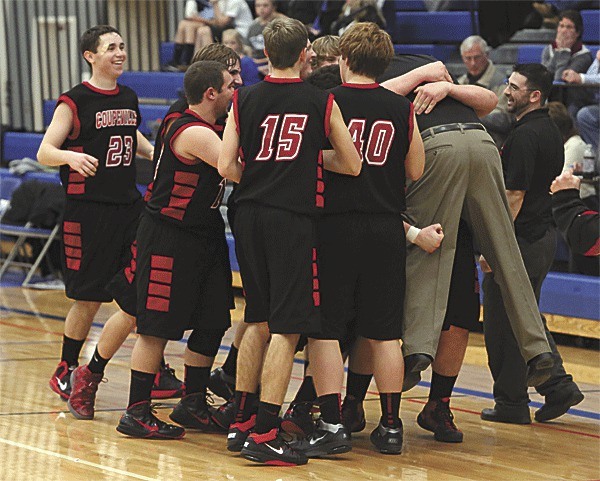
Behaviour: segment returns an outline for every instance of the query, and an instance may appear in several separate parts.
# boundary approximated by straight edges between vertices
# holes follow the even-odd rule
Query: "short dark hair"
[[[569,114],[565,105],[556,101],[548,102],[547,106],[550,118],[553,120],[561,132],[563,138],[563,142],[565,142],[570,138],[578,133],[578,132],[574,125],[573,120]]]
[[[203,100],[203,96],[207,89],[214,88],[217,92],[221,92],[224,84],[223,72],[227,70],[225,66],[221,63],[216,61],[199,61],[192,64],[187,70],[184,77],[184,88],[186,97],[190,105],[200,104]]]
[[[584,30],[583,21],[581,14],[577,11],[573,10],[566,10],[559,13],[559,23],[564,17],[570,20],[574,23],[576,32],[578,33],[578,39],[582,38],[583,30]]]
[[[301,51],[307,47],[308,39],[308,32],[306,26],[298,20],[290,18],[277,18],[266,25],[263,34],[265,45],[269,60],[274,68],[283,69],[291,67],[298,61]]]
[[[336,65],[329,65],[315,69],[306,80],[306,82],[315,86],[323,90],[328,90],[333,88],[342,84],[339,65],[335,64]]]
[[[217,43],[213,43],[205,46],[198,50],[194,55],[191,62],[192,63],[199,61],[208,61],[208,60],[220,62],[228,69],[232,67],[237,63],[240,62],[240,57],[234,50],[227,46]]]
[[[98,48],[101,36],[108,33],[115,33],[119,35],[121,34],[115,27],[108,25],[99,25],[89,29],[84,32],[80,38],[80,51],[82,55],[87,51],[92,51],[90,52],[96,53]]]
[[[527,63],[525,64],[516,64],[513,68],[513,72],[523,75],[527,80],[527,87],[533,90],[539,90],[541,93],[541,102],[542,106],[546,102],[553,84],[553,75],[546,67],[538,63]]]

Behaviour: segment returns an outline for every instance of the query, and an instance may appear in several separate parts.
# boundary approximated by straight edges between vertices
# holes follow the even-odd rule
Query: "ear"
[[[205,91],[204,96],[207,100],[213,100],[215,99],[217,95],[216,90],[212,87],[210,87]]]
[[[266,49],[267,48],[263,48],[263,52],[268,59],[269,55]]]
[[[94,57],[94,53],[88,50],[86,50],[83,54],[84,59],[88,61],[91,64]]]
[[[540,103],[541,105],[541,100],[542,96],[541,92],[539,90],[535,90],[531,92],[530,93],[530,103]]]

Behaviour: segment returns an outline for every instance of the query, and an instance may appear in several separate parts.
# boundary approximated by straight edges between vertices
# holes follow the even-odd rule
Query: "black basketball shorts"
[[[82,301],[111,302],[113,298],[106,287],[116,273],[130,261],[130,246],[134,239],[143,202],[140,198],[136,203],[125,205],[83,201],[67,199],[62,227],[61,246],[64,279],[67,297]]]

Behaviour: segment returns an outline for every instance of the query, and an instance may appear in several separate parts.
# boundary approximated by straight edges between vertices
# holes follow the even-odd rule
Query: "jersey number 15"
[[[275,161],[293,161],[298,155],[302,144],[304,131],[308,120],[308,115],[304,114],[284,114],[277,144],[276,149]],[[269,114],[259,126],[263,129],[263,133],[260,151],[254,160],[258,161],[267,161],[272,159],[275,150],[274,143],[276,130],[282,114]]]

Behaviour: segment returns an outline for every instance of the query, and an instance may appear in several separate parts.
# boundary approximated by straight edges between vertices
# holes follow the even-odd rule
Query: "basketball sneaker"
[[[117,427],[117,431],[123,434],[134,437],[152,439],[180,439],[184,437],[185,433],[184,428],[163,422],[155,416],[155,412],[152,407],[149,401],[141,401],[128,407],[126,411],[122,416]]]
[[[350,434],[346,427],[342,424],[331,424],[319,419],[313,434],[290,444],[294,450],[305,454],[308,458],[328,455],[341,454],[351,451],[352,448]]]
[[[151,398],[154,399],[181,398],[185,393],[185,384],[176,377],[174,368],[170,368],[169,364],[167,364],[159,370],[155,377],[151,393]]]
[[[212,417],[215,423],[222,427],[226,430],[228,430],[231,424],[235,421],[236,407],[234,399],[233,398],[228,401],[217,408],[213,413]]]
[[[246,459],[263,464],[277,466],[290,466],[303,465],[307,463],[308,459],[306,455],[291,448],[283,439],[277,428],[274,428],[265,434],[251,433],[244,444],[241,454]]]
[[[313,419],[311,411],[313,406],[313,402],[292,402],[286,411],[281,422],[281,429],[287,433],[296,435],[302,437],[308,437],[315,431],[315,423]]]
[[[342,405],[342,422],[351,433],[361,432],[365,429],[366,425],[365,413],[364,411],[363,402],[351,395],[347,395],[344,399]]]
[[[103,377],[102,373],[92,373],[86,364],[78,367],[72,371],[70,379],[72,388],[70,396],[67,402],[68,407],[71,413],[78,419],[85,420],[89,420],[93,419],[95,413],[94,409],[96,393],[99,385]]]
[[[235,389],[235,377],[226,374],[221,367],[215,369],[211,372],[208,387],[212,393],[221,398],[228,400],[233,397]]]
[[[256,423],[256,414],[253,414],[247,421],[241,422],[235,422],[230,425],[228,433],[227,444],[227,449],[232,452],[240,452],[242,449]]]
[[[433,432],[435,440],[442,442],[453,443],[459,443],[463,441],[463,433],[457,427],[454,422],[454,417],[449,407],[449,399],[445,397],[446,401],[440,400],[429,400],[417,418],[417,422],[420,427],[426,430]]]
[[[214,422],[213,416],[214,408],[209,407],[206,401],[206,393],[194,393],[183,397],[176,406],[169,416],[171,420],[178,424],[190,429],[198,429],[206,432],[219,433],[223,433],[228,431]]]
[[[403,427],[401,421],[398,428],[392,428],[384,426],[380,422],[376,429],[370,434],[370,439],[374,446],[377,447],[380,452],[384,454],[401,454],[403,439]]]
[[[78,366],[73,366],[69,367],[66,361],[62,360],[58,365],[49,382],[49,386],[54,392],[60,396],[62,400],[67,401],[71,393],[71,372]]]

